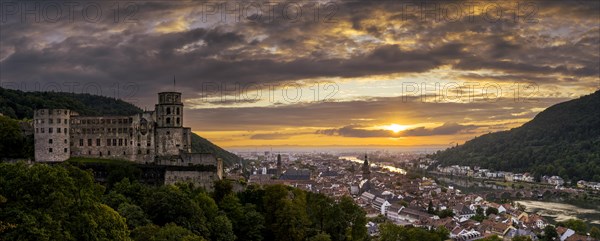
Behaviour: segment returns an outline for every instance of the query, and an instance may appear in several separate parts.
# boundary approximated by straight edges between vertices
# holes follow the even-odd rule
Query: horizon
[[[51,12],[52,8],[66,8],[66,3],[33,5],[29,2],[2,2],[0,25],[0,87],[25,91],[51,91],[95,94],[123,100],[144,109],[153,109],[157,92],[176,91],[183,93],[185,125],[201,136],[228,150],[269,147],[306,149],[371,148],[439,150],[462,143],[475,137],[520,126],[550,106],[595,92],[600,88],[600,24],[596,11],[600,3],[593,1],[561,2],[536,1],[525,3],[514,1],[497,3],[475,2],[472,9],[463,3],[445,2],[417,5],[409,3],[341,1],[321,2],[274,2],[273,13],[264,9],[266,5],[256,2],[233,4],[229,2],[135,2],[112,5],[102,2],[83,2],[66,16],[66,12]],[[94,18],[86,11],[91,5],[105,11]],[[220,12],[222,7],[241,10]]]

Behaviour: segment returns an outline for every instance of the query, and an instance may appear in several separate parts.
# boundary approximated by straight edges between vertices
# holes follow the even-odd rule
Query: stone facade
[[[209,177],[222,178],[222,161],[210,153],[191,153],[191,129],[183,126],[183,105],[180,92],[163,92],[158,94],[159,100],[154,111],[148,111],[131,116],[82,116],[75,112],[65,109],[39,109],[34,112],[35,162],[61,162],[73,157],[81,157],[128,160],[140,164],[145,164],[171,166],[213,166],[218,170]],[[193,177],[188,174],[182,174],[181,179],[199,179],[200,175]],[[166,179],[172,181],[177,175],[169,173]],[[202,178],[206,179],[204,173]]]

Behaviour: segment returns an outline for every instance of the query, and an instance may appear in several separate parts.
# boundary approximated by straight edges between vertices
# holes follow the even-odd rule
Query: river
[[[574,218],[582,220],[589,224],[600,225],[600,203],[596,202],[590,202],[586,200],[578,199],[556,199],[544,200],[517,200],[517,202],[525,206],[527,212],[539,214],[554,223]],[[469,181],[468,179],[460,178],[451,178],[440,176],[437,179],[454,186],[465,193],[489,192],[491,190],[502,190],[507,187],[488,183],[483,183],[480,181]]]
[[[370,162],[370,166],[373,167],[378,167],[395,173],[406,174],[406,170],[389,165],[388,165],[377,163]],[[339,159],[347,160],[350,161],[361,164],[365,161],[357,158],[358,157],[352,156],[340,156]]]

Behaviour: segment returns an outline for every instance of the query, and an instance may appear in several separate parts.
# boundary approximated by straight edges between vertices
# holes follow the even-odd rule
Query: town
[[[284,154],[267,151],[263,153],[255,152],[237,153],[249,161],[247,185],[264,185],[283,184],[313,192],[321,193],[336,199],[349,195],[365,210],[370,221],[367,226],[370,236],[379,236],[378,222],[386,220],[402,226],[411,226],[429,229],[446,228],[450,233],[449,238],[456,241],[477,240],[495,235],[508,241],[518,236],[526,236],[534,240],[539,240],[538,234],[543,234],[550,221],[538,214],[526,212],[524,205],[496,196],[500,201],[488,200],[488,195],[473,193],[465,193],[452,185],[442,185],[433,178],[413,173],[426,170],[437,162],[425,158],[420,154],[404,154],[394,157],[404,161],[403,166],[413,171],[407,171],[394,165],[390,161],[372,162],[369,154],[356,154],[304,153]],[[483,180],[500,180],[508,182],[535,182],[534,178],[527,173],[496,172],[484,169],[462,166],[436,167],[430,173],[448,176],[452,175]],[[537,198],[549,193],[582,193],[584,188],[599,190],[598,183],[581,181],[576,184],[581,188],[564,188],[565,181],[556,176],[542,177],[539,190],[522,190],[508,197]],[[573,230],[557,226],[556,231],[561,241],[584,240],[595,240],[589,236],[577,234]],[[244,179],[240,168],[228,169],[227,179]],[[382,157],[390,153],[372,153],[373,159],[387,159]],[[421,160],[416,162],[409,160]]]

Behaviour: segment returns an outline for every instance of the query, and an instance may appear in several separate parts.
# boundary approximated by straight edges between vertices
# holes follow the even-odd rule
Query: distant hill
[[[532,120],[519,127],[510,130],[487,134],[473,139],[460,146],[454,147],[438,152],[430,157],[439,161],[442,166],[455,165],[453,164],[476,166],[502,171],[529,172],[539,178],[542,175],[557,175],[575,182],[582,179],[590,181],[600,181],[600,90],[595,93],[573,100],[557,104],[548,108],[540,113]]]
[[[75,111],[82,115],[132,115],[143,112],[141,108],[129,103],[118,99],[94,95],[56,92],[23,92],[23,91],[0,88],[0,112],[6,117],[20,120],[33,118],[33,113],[35,109],[48,108],[61,108],[70,109]],[[239,162],[238,156],[225,150],[205,139],[195,134],[192,134],[192,152],[210,152],[223,159],[226,165],[228,165]],[[14,155],[6,155],[11,157]]]

